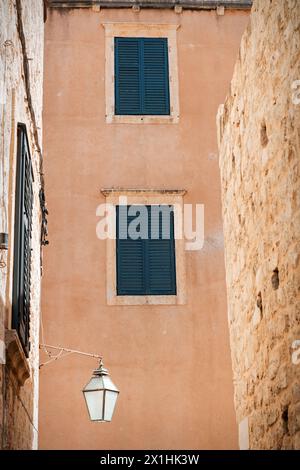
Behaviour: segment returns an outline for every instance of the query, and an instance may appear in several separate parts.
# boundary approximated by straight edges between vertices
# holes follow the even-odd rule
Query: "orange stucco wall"
[[[218,105],[223,102],[228,89],[241,36],[249,18],[247,11],[229,11],[223,16],[217,16],[215,11],[184,11],[180,16],[169,10],[148,10],[135,13],[129,10],[103,10],[79,9],[62,12],[52,11],[47,19],[45,37],[44,154],[47,181],[50,244],[45,251],[43,287],[43,320],[44,342],[102,354],[114,380],[121,391],[112,423],[90,423],[81,391],[96,364],[94,360],[73,355],[42,368],[40,375],[40,449],[98,449],[178,449],[237,448],[237,427],[234,414],[232,378],[226,310],[226,299],[215,118]],[[186,252],[187,304],[183,305],[107,306],[106,301],[106,243],[96,238],[96,208],[104,199],[99,190],[103,187],[187,189],[184,203],[205,203],[205,245],[200,252]],[[180,120],[179,124],[105,124],[105,61],[103,21],[136,21],[158,23],[181,23],[178,33],[178,53]]]

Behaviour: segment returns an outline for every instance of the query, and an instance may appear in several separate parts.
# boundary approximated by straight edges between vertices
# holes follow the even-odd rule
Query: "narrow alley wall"
[[[0,232],[8,234],[8,250],[0,250],[1,263],[0,268],[0,449],[29,449],[37,447],[38,395],[39,320],[40,312],[40,281],[41,229],[39,192],[41,185],[40,173],[42,126],[42,86],[43,80],[44,6],[42,0],[0,0],[0,101],[1,123],[0,168]],[[17,127],[19,123],[26,126],[33,169],[33,205],[31,267],[30,357],[26,358],[16,331],[12,329],[12,296],[14,249],[14,229],[17,151]]]
[[[300,210],[300,70],[299,49],[300,5],[297,0],[256,0],[253,5],[250,23],[243,37],[228,97],[218,113],[219,146],[225,243],[226,273],[228,296],[228,311],[235,390],[235,403],[238,421],[240,425],[240,447],[255,449],[300,449],[300,296],[299,292],[300,270],[299,256]]]

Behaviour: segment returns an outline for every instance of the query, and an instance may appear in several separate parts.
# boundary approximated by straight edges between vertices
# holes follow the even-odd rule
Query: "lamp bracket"
[[[102,367],[103,368],[102,360],[102,356],[93,353],[89,353],[81,351],[63,347],[59,346],[55,346],[46,344],[41,344],[40,343],[39,348],[44,350],[50,359],[50,360],[40,364],[39,368],[61,358],[65,357],[66,355],[73,354],[73,353],[86,356],[95,358],[100,360],[100,364],[99,369]],[[51,351],[47,350],[49,349],[51,350],[55,350],[60,351],[55,355],[53,355]]]

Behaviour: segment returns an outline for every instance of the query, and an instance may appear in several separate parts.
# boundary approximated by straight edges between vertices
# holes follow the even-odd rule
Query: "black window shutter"
[[[168,43],[166,38],[115,38],[115,113],[118,115],[170,115],[169,83],[168,50]]]
[[[26,355],[28,357],[30,346],[29,338],[30,334],[30,303],[31,281],[31,234],[32,230],[33,180],[32,167],[25,125],[18,125],[17,171],[16,190],[15,219],[14,261],[13,290],[13,328],[17,330]]]
[[[117,238],[116,243],[117,257],[117,295],[176,295],[176,278],[175,255],[174,224],[174,212],[170,211],[170,238],[164,239],[162,235],[162,223],[160,219],[159,234],[157,239],[151,239],[151,206],[147,206],[148,216],[148,239],[141,239],[133,240],[129,238],[127,229],[129,224],[134,217],[128,217],[127,225],[125,215],[129,207],[123,206],[117,206]],[[120,236],[122,231],[123,238]]]

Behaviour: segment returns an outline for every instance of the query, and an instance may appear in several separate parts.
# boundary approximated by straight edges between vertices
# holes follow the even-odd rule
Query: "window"
[[[26,127],[20,124],[17,131],[17,171],[15,209],[15,226],[14,249],[13,297],[13,308],[12,325],[17,331],[26,355],[28,357],[30,346],[29,340],[30,324],[30,297],[31,275],[31,243],[32,221],[33,189],[32,185],[33,179],[32,167],[27,138]]]
[[[169,89],[168,45],[167,38],[127,38],[117,37],[115,40],[115,115],[170,115]]]
[[[184,189],[151,189],[107,188],[100,190],[106,201],[109,218],[109,234],[106,238],[106,299],[108,305],[182,305],[186,303],[185,241],[184,237],[180,235],[183,229],[183,221],[182,217]],[[140,209],[148,223],[140,225],[143,220],[139,214]]]
[[[177,30],[180,26],[176,24],[158,24],[146,23],[107,22],[103,23],[105,32],[105,123],[132,124],[175,124],[179,122],[179,91],[177,61]]]
[[[174,212],[171,205],[141,206],[116,206],[116,222],[117,284],[117,295],[176,295],[175,245],[174,234]]]

